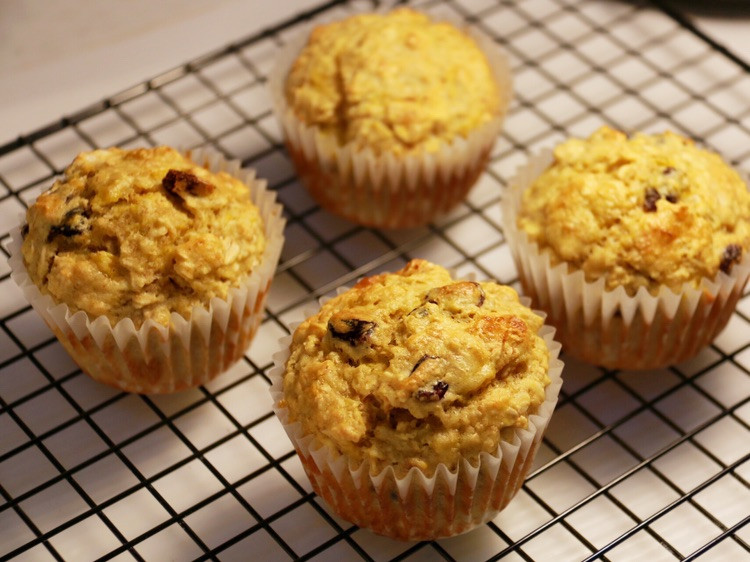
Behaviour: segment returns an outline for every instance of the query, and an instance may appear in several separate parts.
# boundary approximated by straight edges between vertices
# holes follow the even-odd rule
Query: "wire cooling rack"
[[[512,504],[490,523],[466,535],[430,543],[398,543],[358,529],[332,515],[310,487],[290,443],[272,413],[267,372],[276,343],[307,303],[361,276],[398,267],[414,256],[514,285],[517,276],[499,224],[499,203],[506,181],[531,150],[551,146],[568,136],[586,136],[604,122],[626,130],[677,130],[721,152],[737,167],[750,169],[750,66],[701,34],[676,12],[648,4],[566,0],[450,0],[418,3],[426,11],[468,19],[502,44],[513,62],[516,97],[486,173],[461,207],[427,227],[403,231],[377,231],[354,226],[319,210],[296,179],[270,109],[265,80],[277,48],[307,20],[332,18],[373,7],[366,3],[332,3],[155,78],[0,148],[0,556],[25,560],[123,560],[444,559],[603,560],[750,560],[750,299],[746,295],[725,331],[693,361],[653,372],[610,372],[567,359],[562,397],[530,477]],[[7,259],[8,232],[28,205],[80,151],[109,145],[140,146],[160,143],[189,147],[207,144],[257,169],[278,194],[288,214],[287,240],[262,326],[244,361],[205,387],[170,396],[129,396],[94,382],[81,373],[10,280]]]

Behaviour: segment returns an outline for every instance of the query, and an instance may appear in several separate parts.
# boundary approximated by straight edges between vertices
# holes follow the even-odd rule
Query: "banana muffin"
[[[296,444],[316,490],[334,506],[343,518],[396,538],[432,538],[462,532],[490,517],[508,501],[521,483],[556,400],[561,369],[542,332],[543,319],[521,303],[514,289],[493,282],[455,281],[446,269],[422,260],[412,260],[400,271],[370,276],[324,304],[318,312],[305,320],[294,332],[280,375],[283,379],[278,405],[288,425],[298,423],[300,436],[313,436],[317,448],[327,450],[331,460],[343,459],[344,474],[355,474],[372,488],[373,497],[350,498],[345,477],[333,483],[323,477],[325,469],[309,459],[305,445]],[[516,456],[506,453],[504,469],[473,484],[466,472],[480,471],[503,457],[503,445],[518,444],[524,433],[522,451]],[[447,498],[442,491],[416,501],[408,493],[423,495],[422,479],[441,482],[451,473],[454,490]],[[400,489],[401,499],[383,494],[389,485]]]
[[[673,132],[628,135],[605,126],[586,139],[570,139],[557,146],[551,156],[533,160],[515,179],[503,203],[505,225],[525,292],[531,296],[535,306],[549,312],[549,321],[558,328],[564,347],[574,355],[613,368],[655,368],[690,358],[724,327],[748,277],[744,257],[750,248],[750,196],[745,181],[720,156]]]
[[[607,290],[622,286],[632,295],[642,286],[655,294],[662,285],[677,289],[685,282],[697,287],[703,278],[713,279],[720,270],[728,273],[750,247],[750,195],[742,178],[716,154],[697,147],[692,141],[671,132],[656,135],[638,134],[631,136],[604,126],[585,140],[571,139],[554,148],[554,161],[524,193],[517,224],[541,250],[550,250],[554,262],[565,262],[583,271],[588,281],[604,277]]]
[[[500,112],[503,99],[486,58],[473,38],[449,23],[432,21],[427,15],[402,7],[387,14],[368,13],[316,27],[289,72],[285,85],[285,96],[293,113],[307,125],[317,127],[322,134],[333,136],[342,144],[351,143],[356,150],[368,148],[377,154],[388,152],[397,155],[412,152],[434,152],[457,137],[465,137],[474,129],[491,120]]]
[[[27,218],[28,229],[22,245],[24,261],[31,280],[45,293],[66,304],[74,311],[82,310],[93,316],[105,315],[114,323],[129,317],[137,327],[148,318],[167,325],[172,311],[188,318],[195,305],[207,306],[212,297],[225,298],[230,287],[234,286],[260,262],[266,243],[262,220],[245,184],[225,172],[212,173],[170,147],[127,150],[114,148],[89,152],[78,155],[59,180],[30,207]]]
[[[374,226],[399,227],[421,224],[460,201],[483,169],[510,99],[510,78],[507,64],[497,45],[448,22],[433,20],[427,15],[408,8],[401,8],[385,13],[367,13],[315,27],[303,44],[292,42],[286,57],[282,56],[271,82],[277,112],[282,122],[291,156],[303,181],[322,206],[349,219]]]
[[[23,273],[27,282],[55,305],[63,304],[68,308],[65,318],[74,319],[83,312],[87,328],[71,328],[65,319],[46,319],[83,369],[93,376],[127,390],[165,392],[203,382],[206,369],[215,375],[242,355],[258,322],[257,316],[276,263],[282,240],[280,210],[269,198],[262,180],[213,154],[198,163],[174,149],[163,147],[126,150],[115,148],[96,150],[78,155],[59,180],[28,209],[21,248]],[[127,348],[128,333],[138,340],[142,357],[124,359],[125,365],[108,365],[104,345],[114,333],[120,347]],[[160,333],[166,357],[150,347],[148,334],[154,329]],[[185,367],[191,354],[202,366]],[[153,368],[155,360],[161,364],[145,378],[138,373]],[[235,307],[215,318],[211,316],[222,307]],[[85,341],[76,343],[67,336],[74,333]],[[170,339],[177,334],[182,346],[177,348]],[[171,371],[185,368],[185,376]],[[125,367],[142,364],[132,372]],[[181,364],[168,366],[170,358]]]

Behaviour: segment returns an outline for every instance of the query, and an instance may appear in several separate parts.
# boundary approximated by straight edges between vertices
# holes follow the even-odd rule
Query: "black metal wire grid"
[[[498,40],[511,57],[517,95],[486,173],[461,207],[427,227],[405,231],[379,231],[353,226],[319,209],[296,180],[271,111],[264,83],[277,49],[304,22],[373,8],[368,2],[334,2],[157,77],[0,148],[0,557],[22,560],[161,559],[279,560],[284,559],[515,560],[750,559],[750,297],[743,298],[727,329],[693,361],[651,373],[612,372],[566,360],[564,391],[531,475],[511,505],[487,525],[467,535],[429,543],[401,543],[378,537],[340,520],[314,495],[290,444],[271,411],[267,375],[276,341],[311,301],[363,275],[396,268],[415,256],[515,285],[517,277],[498,221],[503,184],[531,150],[590,132],[604,122],[626,130],[677,130],[719,151],[740,168],[750,169],[750,69],[746,62],[702,34],[674,9],[650,4],[563,0],[445,0],[413,3],[428,11],[465,18]],[[82,374],[15,288],[7,264],[8,233],[26,207],[81,150],[109,146],[159,145],[210,146],[257,169],[278,193],[288,215],[287,240],[261,328],[244,361],[207,386],[172,396],[130,396],[95,383]]]

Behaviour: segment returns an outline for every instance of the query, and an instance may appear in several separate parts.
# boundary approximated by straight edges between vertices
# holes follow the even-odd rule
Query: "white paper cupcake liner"
[[[352,143],[341,145],[333,137],[322,134],[315,126],[307,126],[295,116],[285,100],[284,85],[289,71],[295,59],[308,40],[310,28],[290,41],[282,50],[269,77],[269,86],[276,115],[281,125],[287,146],[298,175],[311,194],[323,208],[356,223],[381,228],[403,228],[424,225],[436,216],[451,209],[463,199],[485,168],[512,96],[512,80],[508,61],[499,45],[472,27],[467,32],[475,39],[489,62],[502,98],[501,111],[495,118],[479,127],[465,138],[458,138],[435,153],[413,154],[397,157],[389,153],[379,155],[368,149],[356,151]],[[462,23],[452,22],[458,27],[464,27]]]
[[[549,251],[540,251],[539,246],[516,226],[524,190],[553,162],[553,151],[546,150],[529,159],[510,181],[501,203],[504,232],[517,267],[520,281],[526,295],[530,296],[534,307],[548,312],[547,321],[556,327],[565,352],[582,360],[610,368],[629,369],[653,369],[684,361],[692,357],[712,341],[726,325],[750,275],[750,259],[746,252],[740,263],[734,265],[729,275],[720,270],[714,279],[703,278],[698,288],[686,283],[676,292],[664,286],[653,296],[643,287],[630,297],[622,287],[606,291],[603,278],[589,283],[581,270],[574,270],[565,263],[553,265]]]
[[[510,502],[520,488],[529,471],[545,430],[555,408],[562,383],[563,362],[558,359],[561,346],[554,339],[555,329],[545,324],[539,331],[549,350],[549,384],[545,390],[545,399],[536,414],[529,416],[528,428],[512,430],[512,438],[501,442],[494,454],[481,453],[476,467],[465,458],[460,461],[457,469],[452,471],[444,464],[438,465],[430,477],[414,466],[404,477],[399,478],[390,466],[375,475],[371,474],[367,460],[355,467],[346,456],[338,455],[312,435],[305,434],[299,422],[291,422],[288,409],[279,405],[283,395],[283,378],[286,362],[290,355],[291,334],[279,340],[280,350],[274,356],[274,366],[269,372],[274,410],[293,444],[316,493],[324,499],[338,515],[356,525],[398,540],[425,540],[451,536],[467,532],[491,519]],[[318,309],[305,312],[308,317],[316,313]],[[528,306],[529,300],[522,297],[522,304]]]
[[[239,161],[228,161],[218,154],[204,149],[186,152],[195,162],[215,172],[224,171],[238,178],[250,188],[252,200],[259,209],[265,226],[267,244],[260,263],[240,286],[230,289],[226,299],[213,298],[207,307],[195,306],[189,320],[176,313],[171,314],[168,326],[147,319],[138,330],[128,317],[112,325],[106,316],[91,318],[83,310],[73,313],[65,303],[56,303],[50,295],[42,294],[28,276],[21,253],[21,227],[13,230],[9,247],[12,277],[34,309],[38,312],[82,370],[94,379],[129,392],[146,393],[169,393],[201,385],[223,372],[244,355],[262,319],[264,303],[277,265],[283,243],[284,218],[275,193],[266,189],[266,180],[255,179],[255,171],[241,169]]]

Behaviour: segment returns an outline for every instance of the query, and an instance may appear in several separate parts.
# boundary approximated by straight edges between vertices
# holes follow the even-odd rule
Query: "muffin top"
[[[207,306],[212,297],[226,298],[229,288],[235,286],[259,264],[266,244],[262,220],[245,184],[225,172],[213,173],[167,146],[129,150],[114,148],[83,153],[77,156],[61,178],[29,208],[22,247],[23,258],[30,278],[41,291],[66,304],[74,311],[83,310],[91,316],[106,315],[113,324],[124,318],[130,318],[138,328],[147,318],[168,325],[170,311],[189,318],[194,305]]]
[[[631,137],[604,126],[585,140],[569,139],[555,148],[553,164],[524,192],[517,223],[542,250],[550,250],[554,263],[566,262],[583,271],[589,282],[604,276],[608,290],[621,285],[631,295],[644,286],[654,295],[662,285],[676,290],[685,282],[697,287],[703,277],[713,278],[719,270],[728,273],[750,247],[750,194],[741,177],[716,154],[696,147],[692,141],[670,132],[655,135],[637,134]]]
[[[364,278],[351,289],[324,304],[318,313],[304,321],[295,331],[284,376],[282,406],[288,408],[291,421],[300,421],[305,433],[315,435],[335,453],[346,455],[354,466],[369,460],[372,475],[391,465],[401,477],[413,466],[431,475],[440,462],[455,470],[462,455],[474,464],[481,452],[495,453],[501,439],[507,439],[515,428],[527,428],[529,416],[536,412],[544,400],[548,377],[549,352],[538,332],[544,321],[521,303],[514,289],[491,282],[453,281],[446,269],[422,260],[413,260],[397,272]]]
[[[426,15],[402,7],[386,14],[361,14],[338,22],[317,26],[312,32],[308,42],[294,63],[287,78],[285,92],[290,108],[300,120],[336,137],[341,144],[352,142],[357,149],[369,148],[378,153],[402,154],[417,151],[432,152],[494,118],[500,110],[500,94],[486,57],[472,38],[449,23],[432,22]]]

